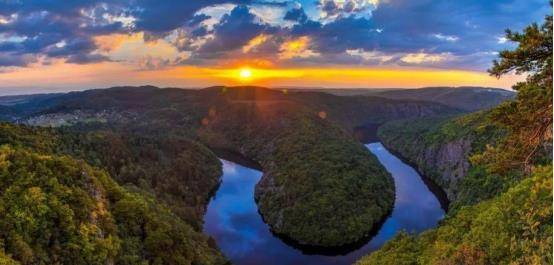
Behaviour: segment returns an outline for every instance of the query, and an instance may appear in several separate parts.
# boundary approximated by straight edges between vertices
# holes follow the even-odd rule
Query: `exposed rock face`
[[[395,119],[460,113],[457,109],[436,103],[412,101],[400,101],[376,97],[341,97],[320,93],[290,93],[254,87],[239,87],[235,88],[215,87],[202,90],[159,89],[146,88],[117,88],[69,94],[33,111],[20,119],[28,124],[47,126],[67,126],[89,122],[94,124],[101,123],[126,130],[157,134],[161,132],[190,136],[213,148],[230,150],[239,153],[261,165],[265,173],[257,187],[255,195],[261,214],[274,231],[305,245],[331,247],[347,245],[366,237],[374,225],[378,224],[392,209],[394,198],[394,184],[391,177],[372,154],[351,136],[355,126],[381,123]]]
[[[447,194],[449,200],[451,201],[455,199],[457,192],[458,183],[468,172],[470,165],[468,158],[471,151],[471,145],[472,141],[469,136],[465,138],[457,139],[446,143],[433,146],[429,146],[424,148],[421,156],[416,157],[415,165],[419,171],[441,186]]]
[[[421,142],[414,142],[410,144],[411,149],[399,148],[398,144],[391,141],[397,141],[386,136],[380,135],[380,139],[387,148],[401,157],[407,162],[416,168],[418,171],[437,184],[445,191],[449,200],[451,201],[455,200],[457,192],[457,184],[468,172],[470,165],[468,158],[471,151],[471,145],[472,141],[469,137],[455,140],[440,144],[428,146]]]
[[[450,201],[456,201],[461,193],[461,180],[466,177],[472,168],[470,157],[474,154],[484,149],[486,145],[495,143],[502,131],[496,128],[488,122],[486,112],[453,117],[444,117],[404,120],[387,123],[381,126],[378,131],[378,137],[388,149],[396,153],[406,161],[414,166],[418,171],[443,189]]]

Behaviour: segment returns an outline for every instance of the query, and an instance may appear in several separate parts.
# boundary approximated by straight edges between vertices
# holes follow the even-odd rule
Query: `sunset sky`
[[[132,0],[78,0],[66,1],[46,0],[0,1],[0,94],[77,90],[122,85],[150,85],[184,87],[202,87],[214,85],[237,85],[244,84],[270,86],[368,88],[442,86],[487,86],[508,88],[523,77],[508,76],[498,80],[487,75],[486,70],[499,51],[514,46],[502,36],[506,28],[520,30],[527,24],[542,21],[545,15],[551,13],[551,7],[546,0],[461,1],[445,0],[310,0],[290,1],[268,0],[198,0],[176,1]]]

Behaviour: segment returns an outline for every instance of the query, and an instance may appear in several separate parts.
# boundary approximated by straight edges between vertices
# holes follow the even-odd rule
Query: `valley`
[[[319,92],[288,92],[255,87],[212,87],[201,90],[163,89],[152,87],[120,87],[50,96],[38,96],[8,107],[11,120],[20,125],[4,123],[0,135],[1,144],[42,154],[73,157],[105,171],[109,178],[125,189],[150,199],[152,203],[171,212],[166,222],[182,222],[196,243],[207,246],[199,256],[185,256],[184,260],[201,260],[218,265],[226,259],[241,264],[260,264],[285,259],[290,263],[321,264],[351,264],[374,250],[378,258],[382,246],[387,247],[404,235],[401,230],[419,233],[436,226],[447,213],[457,213],[460,207],[480,202],[506,190],[505,186],[475,185],[480,168],[471,166],[470,155],[484,151],[486,145],[499,141],[505,133],[487,122],[489,110],[468,114],[463,110],[438,103],[371,97],[338,96]],[[131,255],[137,260],[162,260],[173,263],[168,257],[151,255],[146,241],[136,241],[132,248],[123,241],[114,245],[117,250],[110,259]],[[364,146],[358,141],[383,141]],[[407,165],[390,153],[388,149],[414,167]],[[126,228],[119,228],[116,235],[123,236]],[[276,250],[262,255],[260,248]],[[240,163],[219,162],[218,157]]]
[[[352,137],[355,127],[360,124],[379,123],[400,118],[425,116],[460,112],[443,105],[423,102],[399,101],[377,98],[346,98],[320,93],[288,93],[256,87],[214,87],[196,91],[176,89],[160,89],[152,87],[122,88],[67,93],[56,97],[37,98],[38,102],[24,102],[35,106],[31,112],[20,105],[22,116],[16,120],[31,125],[56,126],[69,135],[76,133],[75,138],[88,138],[90,143],[83,142],[91,152],[106,150],[106,154],[129,153],[128,157],[140,150],[109,150],[115,146],[119,149],[131,140],[144,143],[152,142],[156,148],[161,148],[160,136],[196,142],[213,150],[228,150],[245,156],[261,165],[265,173],[256,189],[256,197],[261,213],[275,232],[302,245],[326,247],[336,247],[358,241],[365,236],[391,211],[394,191],[391,178],[372,155]],[[141,164],[143,174],[134,175],[127,164],[116,161],[102,161],[111,157],[99,155],[99,160],[108,167],[116,178],[155,193],[173,206],[180,192],[165,190],[157,184],[160,172],[151,172],[147,165],[151,159],[131,161],[133,165]],[[155,159],[154,168],[164,167]],[[83,154],[83,158],[90,160],[89,154]],[[205,199],[195,201],[198,206]],[[312,212],[313,216],[306,216],[305,212]],[[176,165],[168,164],[170,169]],[[320,209],[315,212],[308,209]]]
[[[0,265],[454,265],[553,265],[553,35],[552,1],[504,0],[479,1],[419,0],[231,0],[177,1],[126,0],[0,0]]]
[[[395,201],[393,179],[373,154],[354,139],[355,126],[367,123],[380,123],[398,118],[417,117],[460,112],[455,109],[433,103],[387,100],[375,98],[344,98],[321,93],[310,94],[310,100],[302,93],[288,93],[256,87],[216,87],[195,91],[146,87],[84,91],[50,96],[37,96],[8,107],[19,115],[9,118],[23,125],[4,124],[4,129],[0,133],[3,144],[19,147],[39,153],[71,156],[103,169],[119,184],[151,197],[158,203],[171,210],[177,219],[182,220],[197,233],[202,231],[202,220],[209,200],[220,184],[221,166],[215,155],[225,153],[233,157],[242,156],[264,171],[254,193],[257,209],[272,231],[290,244],[305,249],[337,249],[358,246],[369,239],[391,212]]]
[[[429,190],[416,172],[391,154],[379,143],[366,144],[366,148],[375,155],[394,178],[396,189],[394,210],[367,238],[348,246],[335,249],[310,247],[302,246],[283,239],[272,233],[259,214],[254,199],[254,187],[261,177],[261,172],[227,161],[223,161],[223,171],[222,184],[210,203],[205,218],[204,231],[209,235],[213,236],[223,252],[233,263],[244,264],[351,264],[363,255],[376,250],[396,233],[401,230],[413,232],[420,232],[433,227],[443,218],[444,212],[437,198]]]

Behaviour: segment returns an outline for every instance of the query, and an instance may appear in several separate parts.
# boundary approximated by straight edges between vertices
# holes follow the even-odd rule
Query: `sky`
[[[463,0],[307,0],[291,1],[269,0],[197,0],[175,1],[137,0],[0,0],[0,94],[77,90],[125,85],[150,85],[180,87],[204,87],[214,85],[258,85],[274,87],[411,88],[430,86],[483,86],[507,88],[525,77],[512,75],[499,79],[488,76],[486,70],[500,50],[514,48],[514,44],[504,38],[504,29],[520,30],[532,22],[541,23],[545,15],[551,14],[552,9],[547,0]]]

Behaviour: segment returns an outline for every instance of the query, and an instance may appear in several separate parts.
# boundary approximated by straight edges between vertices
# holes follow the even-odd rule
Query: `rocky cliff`
[[[450,201],[456,200],[459,193],[460,181],[467,175],[471,168],[470,158],[473,153],[483,149],[486,145],[494,142],[497,136],[486,122],[487,114],[483,112],[459,117],[428,118],[396,121],[385,124],[379,128],[378,136],[386,147],[396,153],[409,163],[413,165],[418,171],[437,184],[444,190]]]

